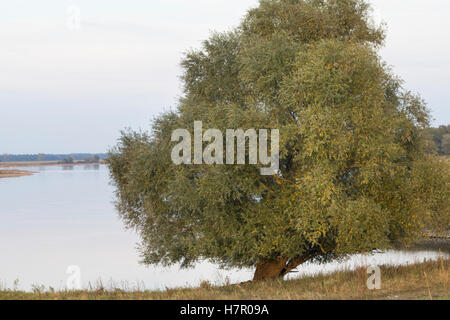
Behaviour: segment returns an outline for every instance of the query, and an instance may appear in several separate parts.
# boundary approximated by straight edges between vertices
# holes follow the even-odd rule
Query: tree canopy
[[[200,49],[187,52],[182,60],[184,93],[175,111],[165,113],[156,118],[149,133],[125,131],[109,156],[111,176],[117,192],[117,208],[124,222],[141,235],[140,251],[143,263],[168,265],[178,263],[187,268],[203,258],[227,267],[256,267],[255,280],[282,276],[309,259],[330,259],[344,255],[388,248],[399,242],[407,244],[416,239],[430,220],[442,219],[436,225],[448,225],[448,170],[426,152],[431,148],[424,131],[429,125],[429,112],[421,98],[403,89],[402,83],[380,58],[377,51],[384,42],[384,29],[371,22],[369,3],[361,0],[261,0],[258,6],[248,11],[239,26],[229,32],[212,34]],[[259,171],[260,165],[175,165],[171,160],[171,131],[181,128],[193,131],[193,121],[203,121],[203,128],[230,129],[280,129],[280,171],[278,175],[262,176]]]

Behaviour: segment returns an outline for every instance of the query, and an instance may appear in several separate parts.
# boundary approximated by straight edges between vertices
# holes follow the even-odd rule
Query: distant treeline
[[[0,155],[0,162],[10,162],[33,161],[77,161],[81,161],[89,159],[97,158],[97,157],[101,160],[106,159],[108,155],[105,153],[94,154],[86,153],[80,153],[76,154],[22,154],[18,155],[14,154],[6,154]],[[434,147],[436,152],[440,155],[450,155],[450,125],[445,126],[441,126],[438,128],[429,128],[428,131],[434,143]]]
[[[448,126],[441,126],[438,128],[432,128],[428,129],[435,146],[435,151],[440,155],[450,155],[450,125],[446,125]]]
[[[98,154],[84,153],[79,153],[77,154],[22,154],[18,155],[14,154],[4,154],[0,155],[0,162],[12,162],[35,161],[62,161],[68,159],[72,159],[75,161],[81,161],[86,159],[98,157],[100,159],[106,159],[108,154],[102,153]]]

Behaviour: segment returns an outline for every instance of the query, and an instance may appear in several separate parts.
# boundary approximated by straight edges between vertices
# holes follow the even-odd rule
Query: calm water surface
[[[12,288],[15,280],[19,280],[19,289],[30,290],[33,285],[42,285],[64,290],[68,277],[66,273],[68,266],[75,265],[80,267],[83,287],[88,287],[89,283],[94,284],[100,280],[107,286],[113,280],[114,285],[134,287],[139,283],[141,288],[152,289],[163,289],[167,287],[192,286],[198,285],[203,279],[222,284],[228,276],[232,283],[251,279],[253,273],[249,270],[221,270],[213,264],[201,263],[191,270],[180,270],[176,266],[171,268],[147,267],[138,264],[139,256],[135,246],[139,240],[136,234],[125,229],[114,208],[113,187],[109,185],[108,168],[102,165],[66,167],[52,166],[27,168],[25,169],[40,172],[32,176],[0,179],[0,285]],[[314,274],[320,272],[326,273],[345,268],[350,269],[360,265],[393,264],[404,264],[437,258],[439,253],[430,251],[412,252],[403,252],[391,251],[386,253],[369,256],[355,256],[345,262],[320,265],[310,263],[303,266],[295,276]]]

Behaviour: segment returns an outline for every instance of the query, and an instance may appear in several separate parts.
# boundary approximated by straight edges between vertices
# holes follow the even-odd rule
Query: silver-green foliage
[[[200,49],[188,52],[182,60],[184,93],[175,112],[166,113],[155,119],[151,133],[124,132],[118,144],[110,153],[109,161],[112,179],[117,189],[117,209],[128,226],[137,230],[142,240],[140,248],[144,264],[181,264],[188,267],[200,259],[208,259],[224,266],[250,267],[262,262],[282,259],[287,264],[314,258],[323,258],[387,248],[398,242],[409,242],[417,238],[427,222],[438,218],[448,224],[448,171],[426,154],[427,144],[422,131],[428,126],[429,114],[421,98],[403,90],[401,82],[379,58],[377,51],[384,41],[384,30],[371,23],[368,4],[361,0],[261,0],[259,6],[249,11],[239,26],[230,32],[213,34]],[[195,120],[203,121],[203,128],[232,129],[280,128],[280,176],[261,177],[258,166],[242,165],[174,165],[171,161],[171,131],[178,128],[192,129]]]

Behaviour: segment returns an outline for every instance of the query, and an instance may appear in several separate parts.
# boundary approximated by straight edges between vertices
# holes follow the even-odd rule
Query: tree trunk
[[[287,259],[286,259],[281,258],[277,260],[265,261],[260,262],[257,264],[254,276],[253,281],[258,281],[272,279],[280,277],[284,268],[286,267]]]
[[[257,264],[256,269],[254,275],[253,281],[257,281],[281,278],[283,277],[297,267],[307,261],[312,257],[309,256],[298,256],[298,257],[291,259],[280,258],[276,260],[262,261]]]

